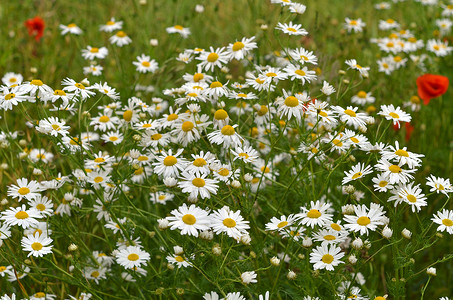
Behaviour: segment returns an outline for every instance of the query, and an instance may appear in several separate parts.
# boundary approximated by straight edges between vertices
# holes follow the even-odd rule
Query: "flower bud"
[[[161,219],[159,219],[157,220],[158,224],[158,228],[161,230],[164,230],[168,228],[169,227],[169,223],[167,219],[165,218]]]
[[[361,249],[363,246],[363,242],[361,238],[356,238],[352,243],[352,247],[357,250]]]
[[[351,255],[348,257],[348,261],[353,265],[356,264],[357,260],[356,256],[355,255]]]
[[[287,277],[289,280],[293,280],[296,279],[297,275],[294,271],[290,270],[287,275]]]
[[[431,267],[427,269],[427,274],[432,276],[436,276],[436,268],[432,267]]]
[[[401,233],[403,237],[407,239],[411,239],[412,234],[408,229],[404,228]]]
[[[382,234],[384,238],[389,239],[391,238],[393,234],[393,230],[392,230],[387,226],[386,225],[382,231]]]
[[[205,230],[200,233],[200,238],[206,240],[212,240],[213,238],[213,232],[209,230]]]
[[[214,245],[212,249],[212,253],[217,256],[221,255],[222,254],[222,250],[220,246],[217,244],[218,245]]]
[[[280,259],[278,259],[278,258],[274,256],[274,257],[271,258],[270,261],[273,266],[279,266],[280,264]]]

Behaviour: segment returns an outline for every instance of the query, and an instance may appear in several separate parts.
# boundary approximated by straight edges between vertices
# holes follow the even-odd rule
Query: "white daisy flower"
[[[181,188],[183,193],[189,193],[191,198],[196,199],[199,195],[203,199],[211,197],[211,194],[216,194],[218,187],[218,181],[216,180],[206,178],[207,174],[195,174],[183,173],[181,177],[181,181],[177,184]]]
[[[154,73],[158,68],[158,64],[155,60],[150,58],[151,57],[144,54],[141,55],[136,57],[138,61],[134,61],[133,63],[136,67],[136,71],[140,72],[141,73],[147,73],[149,72]]]
[[[29,257],[30,256],[41,257],[47,254],[52,253],[52,249],[53,245],[51,245],[51,244],[53,240],[45,235],[41,235],[38,233],[36,233],[32,236],[24,236],[21,241],[21,243],[23,250],[29,252],[27,256]]]
[[[344,262],[340,260],[344,255],[340,248],[334,245],[327,246],[327,244],[323,244],[314,248],[310,254],[310,263],[314,264],[313,268],[316,270],[321,269],[325,269],[330,271],[334,271],[334,267]]]
[[[453,211],[451,210],[443,209],[442,211],[438,211],[437,214],[434,214],[432,219],[431,220],[435,223],[441,225],[436,229],[441,232],[446,231],[450,234],[453,234]]]
[[[211,226],[213,230],[216,234],[225,233],[230,237],[234,238],[239,242],[242,235],[247,233],[247,230],[250,229],[249,222],[244,220],[242,216],[240,215],[241,211],[239,210],[235,212],[230,210],[227,206],[214,212],[210,215],[211,219]]]
[[[87,46],[87,48],[86,49],[82,49],[82,56],[84,59],[92,61],[98,59],[104,59],[108,54],[108,49],[105,47],[98,48],[96,47]]]
[[[130,269],[135,267],[139,267],[146,263],[150,258],[150,256],[148,252],[142,250],[140,247],[136,246],[128,246],[127,248],[120,250],[116,253],[116,259],[117,263],[121,265],[127,269]]]
[[[276,27],[275,29],[280,30],[289,35],[299,35],[304,36],[308,34],[308,33],[304,28],[303,29],[301,24],[293,24],[291,21],[287,24],[281,23],[279,22]]]
[[[344,185],[347,183],[361,178],[368,174],[370,174],[373,172],[371,166],[366,166],[365,168],[365,164],[358,163],[357,165],[353,166],[351,170],[347,172],[348,171],[344,171],[345,176],[346,175],[343,179],[342,184]]]
[[[197,207],[192,204],[189,208],[185,203],[177,209],[172,210],[171,214],[172,216],[166,218],[169,222],[170,229],[173,230],[177,229],[181,230],[181,235],[190,235],[198,237],[200,231],[208,230],[210,227],[210,219],[207,211]]]
[[[401,110],[400,107],[395,108],[392,103],[391,105],[381,105],[381,111],[377,114],[384,116],[387,120],[391,120],[393,121],[393,125],[397,125],[399,129],[400,125],[400,121],[405,122],[410,122],[412,118],[409,114]]]
[[[299,220],[300,224],[309,226],[313,228],[317,225],[322,226],[327,223],[332,221],[332,214],[327,213],[327,212],[331,206],[329,203],[323,203],[318,200],[315,202],[311,201],[309,209],[305,207],[301,207],[302,212],[296,215]]]
[[[24,198],[28,200],[36,199],[37,198],[41,196],[39,193],[41,190],[40,184],[36,181],[34,180],[28,181],[28,179],[26,178],[19,178],[21,179],[17,179],[17,185],[12,184],[8,188],[7,195],[12,197],[13,199],[18,198],[19,203]]]
[[[345,215],[344,219],[346,223],[344,226],[354,232],[358,232],[361,234],[368,234],[368,230],[375,231],[378,225],[384,225],[385,212],[383,211],[383,207],[375,203],[371,203],[369,208],[364,205],[358,205],[354,206],[355,215]]]

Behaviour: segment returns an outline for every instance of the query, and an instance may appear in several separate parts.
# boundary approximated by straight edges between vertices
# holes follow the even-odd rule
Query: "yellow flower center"
[[[260,78],[256,78],[255,81],[256,82],[260,84],[262,84],[266,81],[265,80],[261,80]]]
[[[24,195],[28,195],[26,194],[30,193],[30,189],[26,187],[21,187],[18,191],[19,194],[23,196]]]
[[[335,223],[332,223],[330,226],[331,228],[337,231],[341,231],[341,226]]]
[[[386,181],[380,181],[379,184],[380,187],[384,187],[388,185],[388,182]]]
[[[91,274],[92,277],[96,278],[100,276],[100,273],[97,271],[93,271]]]
[[[192,180],[192,184],[195,186],[200,188],[205,186],[205,180],[201,178],[195,178]]]
[[[360,141],[355,137],[351,137],[350,140],[355,143],[359,143]]]
[[[194,73],[193,80],[194,82],[198,82],[204,79],[204,74],[200,73],[196,73],[195,75]]]
[[[390,112],[389,115],[390,116],[393,118],[398,119],[400,118],[399,115],[393,112]]]
[[[7,268],[4,266],[0,266],[0,273],[4,272]]]
[[[103,157],[99,157],[95,159],[94,158],[94,162],[98,163],[102,163],[106,161],[105,160]]]
[[[38,251],[42,249],[43,247],[43,245],[42,244],[38,242],[33,242],[31,246],[33,250]]]
[[[109,137],[109,140],[112,141],[117,141],[118,139],[118,137],[114,136]]]
[[[393,19],[387,19],[386,22],[391,24],[395,22]]]
[[[357,219],[357,224],[362,226],[366,226],[366,225],[370,224],[370,219],[366,216],[362,216]]]
[[[40,203],[37,205],[36,204],[36,209],[38,209],[40,211],[44,211],[46,208],[44,204]]]
[[[29,216],[27,212],[23,211],[20,211],[16,213],[15,216],[18,219],[27,219]]]
[[[290,96],[285,99],[284,104],[289,107],[295,107],[299,105],[299,101],[296,97],[292,96]]]
[[[67,27],[72,28],[76,27],[78,26],[74,23],[71,23],[67,25]]]
[[[363,99],[367,97],[367,93],[364,91],[359,91],[357,95],[358,97]]]
[[[105,116],[102,116],[99,118],[99,122],[106,123],[110,121],[110,118],[109,117],[104,115]]]
[[[215,112],[214,117],[217,120],[224,120],[228,118],[228,113],[224,110],[222,109],[220,109]]]
[[[270,168],[266,166],[263,166],[260,168],[261,172],[265,173],[269,173],[270,172]]]
[[[389,168],[389,170],[393,173],[401,173],[402,171],[402,169],[397,165],[391,165]]]
[[[139,255],[135,254],[136,253],[132,253],[130,254],[129,254],[127,258],[129,259],[127,260],[133,261],[137,261],[139,259]]]
[[[94,182],[97,183],[103,182],[104,181],[103,177],[99,176],[98,176],[94,178]]]
[[[292,32],[296,32],[298,31],[294,28],[290,27],[288,27],[287,30]]]
[[[218,172],[219,175],[224,176],[228,176],[230,172],[229,171],[229,170],[225,168],[221,168]]]
[[[176,256],[175,259],[177,262],[184,262],[184,258],[181,256]]]
[[[39,235],[39,236],[44,232],[40,229],[36,229],[33,233],[34,236],[37,232]]]
[[[236,224],[235,220],[234,220],[230,218],[227,218],[223,220],[223,225],[224,225],[229,228],[232,228],[236,226]]]
[[[362,176],[363,175],[362,172],[357,172],[359,173],[355,173],[352,177],[353,181],[354,180]]]
[[[395,154],[396,155],[400,156],[409,157],[409,155],[407,151],[400,149],[396,151]]]
[[[90,52],[93,53],[98,53],[99,51],[99,49],[95,47],[94,47],[90,49]]]
[[[329,241],[334,240],[337,238],[333,235],[326,235],[325,234],[324,239]]]
[[[218,60],[219,56],[217,53],[210,53],[207,57],[207,61],[211,63],[216,62]]]
[[[335,139],[332,141],[335,146],[342,147],[343,145],[343,144],[340,140],[336,139]]]
[[[176,25],[175,24],[174,29],[181,30],[185,29],[184,28],[184,27],[180,25]]]
[[[140,175],[143,174],[144,170],[144,168],[140,167],[140,168],[134,171],[135,176],[136,175]]]
[[[295,71],[296,74],[301,76],[305,76],[307,74],[302,70],[299,69]]]
[[[173,114],[168,115],[167,120],[168,121],[172,121],[178,119],[178,115],[173,113]]]
[[[194,124],[192,122],[188,121],[184,122],[182,125],[182,129],[184,132],[188,132],[192,130],[194,128]]]
[[[244,48],[245,47],[244,43],[243,43],[239,41],[237,42],[235,42],[232,47],[233,52],[234,51],[238,51]]]
[[[322,215],[320,211],[316,209],[311,209],[311,210],[307,212],[307,217],[314,219],[316,219],[320,217],[322,216],[320,215]]]
[[[123,118],[126,122],[130,122],[132,118],[133,114],[133,111],[131,110],[126,110],[123,114]]]
[[[448,226],[448,227],[453,226],[453,221],[449,219],[443,219],[442,221],[443,225]]]
[[[36,293],[34,297],[39,298],[43,298],[47,295],[46,294],[42,292],[37,292],[39,293]]]
[[[66,93],[62,90],[55,90],[54,93],[54,95],[61,96],[66,96]]]
[[[243,152],[241,153],[239,153],[238,156],[243,157],[247,159],[249,158],[249,155],[247,153]]]
[[[156,133],[157,134],[153,134],[151,137],[151,139],[157,141],[155,140],[160,140],[162,138],[162,134]]]
[[[222,135],[224,135],[231,136],[235,134],[235,130],[232,126],[228,125],[225,125],[221,130]]]
[[[206,165],[207,163],[205,159],[201,158],[198,158],[194,160],[193,165],[197,167],[202,167]]]
[[[187,214],[183,216],[182,219],[183,222],[188,225],[192,225],[196,223],[196,217],[191,214]]]
[[[141,64],[142,66],[147,68],[150,67],[150,62],[146,61],[145,61],[141,62]]]
[[[268,77],[276,77],[277,75],[277,74],[273,72],[269,72],[265,75]]]
[[[5,100],[12,100],[10,99],[15,98],[16,95],[14,93],[10,93],[4,96]]]
[[[283,221],[277,224],[277,226],[278,228],[282,228],[288,225],[288,222],[287,221]]]
[[[223,84],[222,83],[218,81],[215,81],[211,83],[210,88],[214,88],[223,87]]]
[[[127,36],[125,32],[123,31],[118,31],[116,34],[116,36],[122,38]]]
[[[353,110],[347,109],[343,112],[346,114],[352,117],[356,117],[356,114]]]
[[[43,82],[42,81],[38,79],[35,79],[31,81],[30,84],[37,86],[42,86],[43,84]]]
[[[350,20],[350,25],[358,25],[358,22],[355,20]]]
[[[138,157],[137,160],[140,161],[148,161],[149,160],[148,156],[147,156],[142,155]]]
[[[176,164],[177,163],[177,159],[173,156],[168,156],[164,158],[163,162],[165,166],[172,166]]]
[[[417,199],[414,195],[407,195],[407,200],[412,203],[416,203]]]
[[[415,96],[413,96],[410,98],[410,102],[416,104],[420,104],[420,99],[419,97],[414,95]]]
[[[331,264],[333,262],[334,258],[332,255],[328,254],[324,254],[322,257],[322,262],[326,264]]]

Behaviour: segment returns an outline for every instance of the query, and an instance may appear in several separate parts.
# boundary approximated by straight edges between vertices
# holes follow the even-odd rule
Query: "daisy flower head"
[[[211,194],[217,194],[218,186],[218,181],[213,179],[205,178],[208,176],[205,174],[191,174],[184,172],[181,177],[181,181],[178,182],[178,186],[181,188],[183,193],[189,193],[191,198],[194,199],[199,196],[203,199],[211,197]]]
[[[453,50],[453,47],[449,46],[448,45],[448,41],[444,41],[431,39],[427,41],[426,48],[429,51],[433,53],[437,56],[442,57],[449,55]]]
[[[304,36],[308,34],[308,33],[304,28],[303,29],[301,24],[293,24],[291,20],[288,24],[281,23],[279,22],[276,27],[275,29],[280,30],[285,33],[289,35],[297,35]]]
[[[21,179],[17,179],[17,185],[12,184],[8,188],[7,195],[13,198],[13,199],[18,198],[19,203],[22,199],[31,200],[35,199],[42,196],[39,193],[41,190],[40,184],[36,181],[34,180],[28,181],[28,179],[26,178],[19,178]]]
[[[348,171],[344,171],[345,176],[346,175],[343,179],[342,184],[344,185],[349,182],[352,181],[359,179],[373,172],[371,166],[366,166],[365,168],[365,164],[358,163],[357,165],[353,166],[351,170],[347,172]]]
[[[368,119],[368,115],[364,113],[361,113],[357,112],[358,108],[358,107],[349,106],[345,109],[340,106],[332,106],[331,108],[335,111],[340,118],[340,120],[350,126],[353,126],[356,130],[360,127],[366,127],[367,123],[366,122]]]
[[[246,163],[251,163],[255,161],[259,156],[258,152],[250,146],[243,146],[241,147],[236,147],[236,149],[231,151],[234,156],[233,160],[235,161],[237,159],[241,160]]]
[[[170,229],[173,230],[177,229],[181,230],[181,235],[189,235],[193,236],[198,237],[200,231],[209,230],[211,221],[208,212],[192,204],[189,208],[185,203],[177,209],[171,210],[171,216],[166,218],[169,222]]]
[[[373,186],[375,191],[384,192],[386,192],[393,189],[393,185],[389,183],[389,178],[384,175],[384,174],[381,173],[372,179],[372,181],[374,184]]]
[[[174,253],[176,254],[168,255],[166,258],[169,263],[173,265],[175,265],[179,268],[184,267],[191,267],[192,265],[183,254],[183,253],[178,254]]]
[[[6,87],[3,87],[0,93],[0,109],[3,110],[12,110],[14,106],[16,106],[20,103],[25,101],[29,101],[33,98],[32,97],[28,95],[28,91],[20,88],[20,86],[18,87],[14,87],[10,88]],[[48,95],[45,93],[42,96]]]
[[[53,240],[46,235],[42,235],[38,233],[36,233],[32,236],[24,236],[21,241],[21,243],[23,250],[29,252],[27,256],[29,257],[30,256],[41,257],[52,252],[52,250],[51,250],[53,246],[51,244]]]
[[[116,129],[117,125],[120,121],[118,117],[114,116],[112,116],[113,112],[112,110],[108,111],[104,111],[103,113],[99,112],[97,117],[95,117],[91,118],[90,126],[94,126],[94,130],[99,130],[104,132],[108,130],[112,130]]]
[[[329,271],[333,271],[335,266],[345,262],[339,260],[345,255],[341,250],[341,248],[334,245],[322,244],[321,246],[317,246],[310,254],[310,263],[312,263],[315,270],[321,269],[319,270],[325,269]]]
[[[71,23],[67,25],[61,24],[59,26],[60,31],[61,29],[61,35],[65,35],[69,33],[70,34],[79,35],[83,33],[82,29],[75,24],[75,23]]]
[[[286,72],[288,77],[293,81],[297,79],[297,80],[301,80],[303,86],[306,82],[310,83],[312,80],[316,80],[317,76],[315,71],[310,71],[306,66],[301,68],[301,67],[294,65],[290,63],[284,69],[285,73]]]
[[[122,29],[123,21],[116,21],[115,18],[111,18],[110,20],[106,22],[106,24],[100,26],[100,31],[108,32],[112,32],[116,30],[120,30]]]
[[[450,184],[450,179],[446,179],[439,177],[435,177],[434,175],[430,175],[427,179],[426,185],[430,186],[431,187],[430,192],[436,192],[437,194],[442,193],[448,197],[450,196],[448,194],[453,192],[453,187],[451,183]]]
[[[210,170],[211,165],[215,162],[215,155],[214,155],[208,151],[208,152],[204,153],[204,151],[202,151],[198,154],[191,154],[193,160],[192,162],[187,164],[185,170],[184,168],[184,172],[192,174],[205,174],[207,175],[211,173],[211,168]]]
[[[287,92],[283,88],[283,93],[284,97],[276,101],[278,105],[278,112],[281,117],[287,117],[289,121],[293,117],[299,122],[301,122],[302,116],[304,112],[304,104],[302,95],[296,95],[294,96]]]
[[[363,91],[360,91],[355,95],[351,98],[351,103],[358,105],[363,105],[370,104],[375,102],[375,97],[372,96],[371,92],[366,92],[362,90]]]
[[[426,198],[424,194],[423,195],[422,190],[419,185],[414,186],[413,182],[410,183],[405,185],[400,189],[399,190],[399,196],[403,198],[405,202],[409,204],[411,206],[412,212],[419,212],[423,206],[427,206]]]
[[[377,170],[382,172],[382,173],[385,177],[389,178],[389,183],[393,184],[398,183],[406,183],[411,179],[414,177],[410,174],[416,171],[415,169],[410,169],[406,170],[401,168],[403,166],[402,162],[397,163],[399,164],[394,164],[384,159],[380,159],[376,165],[374,166]]]
[[[320,90],[324,95],[329,96],[334,93],[336,92],[335,88],[328,82],[324,80],[322,88]]]
[[[202,69],[206,71],[211,71],[212,73],[216,67],[220,68],[224,67],[222,66],[227,63],[229,59],[229,55],[227,51],[225,51],[224,47],[215,49],[215,51],[213,47],[210,47],[210,51],[203,51],[196,59],[201,61],[197,66]]]
[[[83,71],[84,75],[88,75],[90,74],[94,76],[98,76],[102,75],[103,67],[99,65],[91,64],[89,65],[91,66],[83,67]]]
[[[31,208],[35,208],[40,214],[43,217],[45,217],[53,215],[53,203],[48,197],[39,195],[34,199],[28,201],[28,205],[29,204]]]
[[[362,32],[366,24],[363,22],[361,18],[355,19],[351,19],[346,17],[344,26],[348,31],[349,32],[353,31],[357,33],[358,32]]]
[[[280,216],[280,218],[276,218],[276,217],[271,218],[270,222],[265,225],[266,229],[266,230],[273,231],[283,232],[290,228],[295,222],[296,220],[296,216],[292,214],[288,216],[288,217],[284,215]]]
[[[139,267],[144,264],[150,259],[150,254],[145,251],[143,251],[140,247],[136,246],[129,246],[124,249],[118,251],[116,255],[116,262],[127,269],[136,268],[134,267]]]
[[[170,149],[167,151],[162,151],[159,156],[156,156],[156,161],[157,162],[153,163],[155,173],[164,177],[178,177],[181,171],[185,169],[187,164],[187,160],[183,157],[179,157],[185,149],[180,149],[175,153]]]
[[[171,132],[183,146],[186,146],[191,143],[200,139],[200,131],[199,127],[203,124],[199,124],[196,122],[192,119],[182,119],[174,124],[174,128]],[[197,123],[197,127],[195,124]]]
[[[256,283],[257,281],[256,279],[257,275],[255,271],[249,271],[241,274],[241,278],[242,282],[246,285],[250,283]]]
[[[92,61],[98,59],[104,59],[108,54],[108,49],[105,47],[99,47],[101,48],[88,46],[87,47],[86,49],[82,49],[82,57],[87,60],[91,60]]]
[[[289,54],[293,60],[297,61],[298,62],[302,65],[306,64],[310,64],[317,65],[317,58],[313,53],[313,51],[309,51],[304,48],[301,48],[303,47],[295,49],[289,50]]]
[[[250,38],[243,37],[241,41],[237,41],[234,43],[230,43],[227,48],[228,55],[230,60],[235,59],[240,60],[246,57],[250,51],[251,51],[256,48],[257,48],[257,44],[255,41],[254,43],[255,37],[253,36]]]
[[[166,29],[167,33],[172,34],[177,33],[181,35],[184,39],[188,37],[191,33],[189,28],[186,28],[180,25],[174,25],[176,26],[168,27]]]
[[[375,203],[371,203],[369,208],[364,205],[358,205],[354,206],[355,215],[345,215],[344,217],[346,224],[344,226],[348,229],[354,232],[358,232],[361,234],[368,234],[368,230],[375,231],[378,225],[384,225],[385,215],[385,211],[383,211],[383,207]]]
[[[37,94],[40,97],[45,97],[46,94],[53,93],[53,89],[49,86],[39,79],[33,79],[33,80],[26,82],[25,82],[19,86],[17,86],[18,90],[22,92],[29,93],[32,97],[27,100],[30,102],[35,102],[35,98],[33,97]]]
[[[158,68],[158,64],[155,60],[144,54],[141,55],[136,57],[137,61],[132,62],[134,63],[132,64],[136,66],[136,71],[140,72],[141,73],[154,73]]]
[[[71,127],[64,125],[67,123],[63,120],[58,119],[60,118],[54,117],[50,117],[46,119],[44,119],[39,121],[38,126],[35,127],[37,131],[45,134],[49,134],[56,137],[56,136],[60,135],[64,137],[65,136],[69,133],[68,130]]]
[[[86,87],[83,83],[79,82],[77,82],[74,80],[70,78],[66,78],[60,83],[64,86],[63,91],[64,91],[75,94],[77,96],[79,96],[84,100],[91,97],[95,95],[95,92],[91,91],[89,87]],[[75,100],[74,96],[70,99]]]
[[[443,209],[442,211],[438,211],[437,214],[434,214],[432,219],[431,220],[435,223],[439,225],[437,229],[437,231],[441,232],[446,231],[450,234],[453,234],[453,210],[451,210]]]
[[[370,67],[363,67],[360,65],[359,65],[355,59],[350,59],[352,60],[346,60],[345,63],[350,67],[347,69],[351,69],[359,71],[360,75],[363,77],[367,78],[369,75],[368,71],[370,70]]]
[[[295,14],[302,15],[306,10],[306,6],[300,3],[291,3],[289,7],[290,12]]]
[[[228,147],[235,148],[241,145],[244,139],[236,132],[235,128],[239,126],[236,124],[232,126],[230,125],[226,125],[222,127],[222,129],[214,131],[208,134],[208,138],[210,143],[212,144],[223,145],[224,147]]]
[[[309,226],[313,228],[317,225],[322,226],[327,223],[332,221],[332,214],[327,213],[331,206],[331,204],[327,203],[323,203],[318,200],[315,202],[311,201],[309,208],[301,207],[302,212],[296,215],[299,220],[300,224]]]
[[[244,220],[244,218],[240,215],[241,211],[239,210],[235,212],[231,210],[227,207],[224,207],[210,214],[211,220],[211,226],[213,230],[216,234],[225,233],[230,237],[234,238],[239,242],[242,235],[247,233],[247,230],[250,229],[249,222]]]
[[[384,20],[380,20],[378,26],[380,30],[386,30],[395,29],[399,29],[400,25],[399,23],[394,20],[389,18],[390,19]]]
[[[347,239],[348,234],[349,233],[343,230],[335,230],[331,228],[329,229],[321,229],[313,235],[314,240],[317,241],[321,242],[323,244],[339,244],[343,242]]]
[[[410,114],[407,113],[401,110],[399,106],[395,108],[392,103],[389,105],[381,105],[381,111],[377,114],[384,116],[387,120],[391,120],[393,121],[393,125],[397,125],[399,129],[400,125],[400,121],[403,122],[410,122],[412,118],[411,118]]]
[[[132,41],[130,37],[123,31],[118,31],[117,33],[109,38],[110,43],[118,46],[119,47],[130,44]]]
[[[21,84],[23,80],[23,76],[22,75],[18,73],[8,72],[2,78],[2,82],[8,87],[16,86]]]
[[[395,146],[390,145],[382,151],[382,158],[388,160],[392,160],[396,162],[401,162],[404,166],[406,163],[408,167],[412,169],[421,166],[421,160],[420,158],[425,156],[422,154],[418,154],[407,151],[407,147],[400,147],[399,142],[395,140]]]

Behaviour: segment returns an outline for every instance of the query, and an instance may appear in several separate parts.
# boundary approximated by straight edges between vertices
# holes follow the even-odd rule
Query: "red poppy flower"
[[[431,99],[438,97],[442,95],[447,91],[449,83],[449,79],[445,76],[429,74],[425,74],[417,78],[416,83],[417,84],[419,97],[424,100],[424,105],[428,105]]]
[[[43,35],[43,32],[45,27],[45,23],[43,19],[38,16],[37,17],[30,19],[28,19],[25,23],[26,28],[27,26],[29,36],[34,36],[36,41],[39,41]]]

